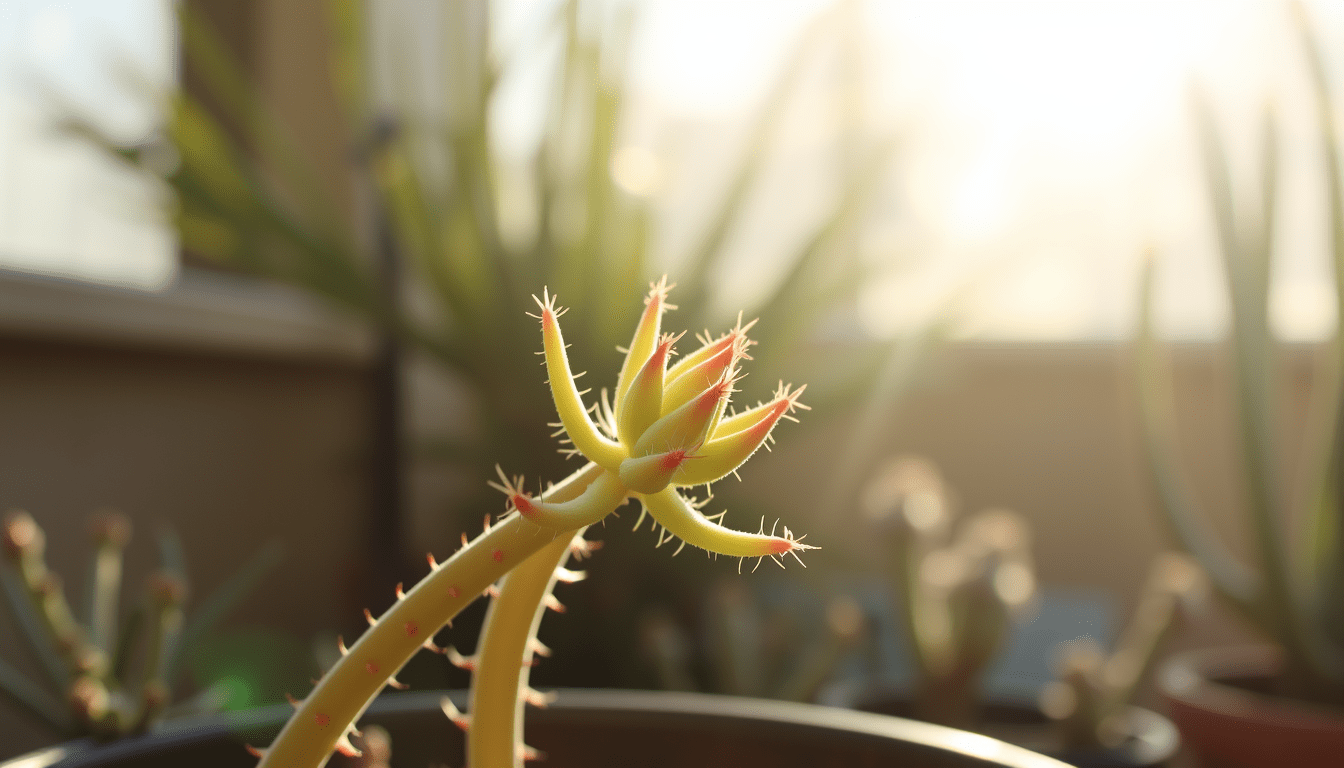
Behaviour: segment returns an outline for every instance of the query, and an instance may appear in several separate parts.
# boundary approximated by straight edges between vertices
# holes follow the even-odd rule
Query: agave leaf
[[[1135,349],[1139,412],[1148,468],[1161,501],[1159,505],[1179,544],[1198,560],[1208,573],[1214,586],[1245,614],[1259,624],[1265,624],[1263,588],[1259,577],[1230,553],[1219,539],[1209,531],[1178,471],[1172,436],[1170,376],[1162,370],[1153,325],[1153,298],[1154,268],[1153,259],[1145,262],[1139,286],[1139,321]]]

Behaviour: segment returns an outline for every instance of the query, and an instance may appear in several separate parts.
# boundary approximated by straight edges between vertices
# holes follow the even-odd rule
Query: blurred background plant
[[[456,470],[468,489],[434,501],[438,529],[458,531],[498,504],[483,482],[495,464],[533,476],[561,477],[563,460],[549,438],[554,412],[537,368],[517,351],[537,348],[532,296],[544,286],[581,311],[570,315],[573,367],[600,381],[614,377],[618,347],[638,308],[623,299],[669,271],[678,325],[712,334],[756,318],[753,375],[742,383],[743,400],[767,395],[779,380],[809,382],[808,403],[823,407],[864,396],[885,406],[908,381],[915,354],[893,355],[901,341],[875,339],[855,327],[856,298],[864,282],[893,268],[859,258],[858,240],[882,185],[888,183],[898,142],[891,136],[873,137],[855,113],[863,102],[852,82],[832,96],[834,190],[816,221],[783,253],[766,258],[747,275],[733,277],[726,255],[759,186],[802,80],[821,64],[839,68],[841,78],[857,79],[849,46],[859,32],[857,3],[838,3],[824,10],[799,34],[728,167],[728,178],[679,254],[662,264],[651,257],[659,158],[648,149],[627,144],[629,45],[638,5],[564,0],[532,38],[502,44],[492,38],[493,4],[482,1],[380,8],[359,0],[334,0],[326,5],[331,78],[345,108],[344,126],[354,202],[324,182],[292,128],[279,118],[219,32],[227,5],[192,1],[177,5],[184,73],[197,87],[158,95],[167,122],[155,140],[125,147],[84,120],[68,124],[133,166],[166,181],[173,224],[188,258],[199,264],[243,272],[304,288],[378,328],[374,365],[373,490],[367,528],[368,600],[382,599],[383,583],[409,579],[406,482],[409,467],[443,463]],[[525,164],[499,151],[497,138],[502,85],[524,68],[524,49],[552,43],[559,51],[544,97],[537,142]],[[451,377],[467,429],[426,434],[424,426],[408,428],[407,365],[427,361]],[[633,616],[611,616],[605,635],[619,645],[638,632]],[[768,511],[749,495],[724,489],[734,515]]]
[[[745,584],[737,580],[716,582],[699,608],[699,616],[683,616],[667,606],[651,606],[644,611],[640,626],[641,653],[652,669],[658,687],[668,690],[703,691],[742,696],[809,702],[853,654],[863,649],[868,632],[864,610],[853,597],[840,592],[823,599],[786,582],[772,584],[768,578]]]
[[[951,497],[937,468],[924,458],[897,455],[880,466],[864,487],[860,501],[862,512],[874,534],[882,538],[887,555],[887,575],[896,604],[893,608],[915,662],[915,679],[912,692],[914,716],[930,722],[966,728],[976,726],[983,675],[1002,647],[1013,620],[1027,612],[1036,594],[1036,581],[1030,551],[1030,533],[1024,520],[1015,513],[1000,509],[983,511],[962,521],[953,538]]]
[[[1095,750],[1119,745],[1132,732],[1127,725],[1127,711],[1147,680],[1167,641],[1189,620],[1206,611],[1209,594],[1208,582],[1202,570],[1190,557],[1175,553],[1164,553],[1152,564],[1137,607],[1110,654],[1093,638],[1083,638],[1061,645],[1057,652],[1057,679],[1042,688],[1038,700],[1043,713],[1060,724],[1063,748],[1071,750]]]
[[[192,654],[281,560],[281,549],[275,542],[262,548],[188,615],[185,610],[189,597],[185,558],[176,537],[166,530],[159,535],[161,566],[149,577],[142,598],[123,617],[121,609],[123,554],[132,532],[129,518],[113,510],[93,514],[89,527],[94,550],[90,565],[86,599],[78,612],[66,600],[62,578],[46,567],[46,535],[29,513],[13,509],[3,519],[3,562],[0,574],[8,606],[42,673],[41,681],[32,679],[18,660],[0,659],[0,693],[50,727],[53,735],[65,738],[81,735],[110,739],[144,732],[162,719],[229,708],[232,688],[248,683],[247,677],[233,680],[196,679],[198,693],[175,702],[174,694],[183,689]],[[252,682],[260,683],[267,670],[257,670]]]
[[[628,33],[636,7],[623,4],[611,19],[607,8],[575,0],[559,3],[547,31],[560,37],[561,57],[549,95],[541,139],[526,170],[499,159],[491,139],[498,84],[510,74],[513,52],[501,52],[490,38],[488,2],[446,3],[438,11],[442,81],[433,83],[413,44],[428,20],[411,13],[390,20],[394,35],[409,41],[389,54],[388,94],[370,84],[371,8],[358,0],[330,2],[332,77],[346,107],[360,211],[344,217],[338,193],[321,185],[292,132],[275,117],[216,32],[201,2],[178,5],[184,62],[203,82],[202,94],[179,91],[161,96],[167,120],[160,140],[124,148],[86,122],[74,125],[139,168],[160,172],[173,192],[173,221],[190,258],[300,286],[389,331],[387,356],[405,343],[458,375],[470,390],[481,432],[464,441],[439,436],[420,446],[425,453],[467,465],[472,475],[486,476],[489,461],[551,477],[561,460],[548,445],[546,422],[550,408],[533,367],[520,363],[515,350],[536,346],[531,295],[544,285],[585,312],[572,320],[576,368],[605,376],[635,310],[622,300],[668,269],[648,259],[652,213],[647,197],[629,190],[657,159],[622,146]],[[755,378],[764,394],[777,378],[809,378],[811,398],[851,395],[870,381],[881,345],[860,343],[820,363],[800,352],[851,309],[865,269],[854,255],[853,239],[896,144],[844,131],[835,169],[842,182],[829,211],[791,252],[771,261],[775,271],[753,274],[751,287],[722,282],[724,247],[757,183],[793,89],[821,41],[841,33],[841,5],[822,14],[798,41],[736,158],[730,182],[673,277],[680,324],[721,330],[734,322],[724,298],[750,297],[742,317],[761,319],[754,332],[770,355]],[[522,187],[534,221],[519,226],[517,212],[501,210],[501,190]],[[444,92],[424,97],[437,84]]]
[[[1181,546],[1199,560],[1217,591],[1257,628],[1280,645],[1286,656],[1281,682],[1284,693],[1344,705],[1344,406],[1344,333],[1337,327],[1320,352],[1321,358],[1303,434],[1288,437],[1299,441],[1302,471],[1297,485],[1286,479],[1279,450],[1279,351],[1270,324],[1270,287],[1280,200],[1279,135],[1274,108],[1264,108],[1257,185],[1246,189],[1235,183],[1224,133],[1207,100],[1198,97],[1195,104],[1208,194],[1212,203],[1231,318],[1230,340],[1243,491],[1257,568],[1245,565],[1210,529],[1178,466],[1172,430],[1173,406],[1169,372],[1163,371],[1154,329],[1152,258],[1142,275],[1136,366],[1147,460],[1165,518]],[[1341,186],[1336,111],[1320,43],[1301,4],[1291,5],[1301,50],[1309,65],[1318,120],[1313,140],[1318,142],[1321,161],[1315,167],[1328,194],[1327,231],[1336,307],[1344,307],[1344,190]]]

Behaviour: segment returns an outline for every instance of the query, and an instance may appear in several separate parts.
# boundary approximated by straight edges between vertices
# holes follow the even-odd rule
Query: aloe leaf
[[[1344,485],[1340,463],[1344,456],[1344,360],[1344,321],[1339,322],[1322,366],[1320,394],[1313,398],[1310,422],[1328,428],[1325,435],[1306,430],[1316,440],[1309,444],[1306,454],[1310,469],[1307,503],[1303,562],[1313,563],[1321,581],[1317,599],[1322,609],[1323,626],[1334,640],[1334,648],[1322,647],[1318,651],[1328,657],[1327,663],[1337,674],[1344,669],[1344,519]],[[1291,4],[1292,15],[1307,61],[1315,97],[1328,194],[1330,255],[1338,312],[1344,317],[1344,187],[1340,177],[1339,135],[1334,116],[1334,103],[1322,51],[1301,3]]]
[[[1153,325],[1153,300],[1154,266],[1150,258],[1144,265],[1139,285],[1139,323],[1135,347],[1135,364],[1140,423],[1147,467],[1161,502],[1158,506],[1180,545],[1200,562],[1217,589],[1256,623],[1265,624],[1262,588],[1259,576],[1234,557],[1208,529],[1178,471],[1172,438],[1170,377],[1162,372]]]

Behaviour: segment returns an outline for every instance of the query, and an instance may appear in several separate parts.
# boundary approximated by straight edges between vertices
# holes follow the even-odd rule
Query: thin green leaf
[[[13,616],[30,648],[36,656],[49,682],[58,690],[65,690],[70,681],[70,674],[55,645],[55,641],[48,630],[20,577],[9,563],[2,563],[0,567],[0,579]]]
[[[207,91],[232,122],[241,128],[250,147],[268,170],[282,174],[284,183],[298,194],[298,199],[312,205],[305,213],[312,216],[325,232],[343,232],[341,211],[326,185],[319,178],[311,162],[305,162],[301,143],[295,139],[262,98],[260,90],[193,4],[177,3],[179,33],[184,56],[201,76]]]
[[[1257,623],[1265,624],[1262,588],[1259,577],[1230,553],[1219,539],[1209,531],[1178,471],[1172,436],[1170,377],[1163,371],[1153,327],[1154,262],[1149,258],[1144,264],[1139,285],[1139,321],[1135,346],[1135,370],[1141,430],[1148,470],[1160,500],[1159,507],[1179,544],[1200,562],[1216,587],[1229,601]]]
[[[111,676],[124,687],[129,681],[128,674],[136,646],[143,632],[145,620],[145,607],[143,603],[137,603],[131,610],[126,621],[121,627],[121,631],[112,660],[111,669]]]
[[[166,680],[174,680],[181,671],[182,666],[193,645],[209,633],[252,592],[258,587],[267,574],[283,561],[285,547],[278,541],[272,541],[263,547],[222,585],[197,607],[184,626],[168,656]]]
[[[823,32],[829,28],[832,15],[828,13],[813,22],[793,45],[784,66],[772,86],[748,134],[737,166],[723,198],[715,208],[710,223],[691,252],[679,282],[680,292],[677,300],[689,313],[698,314],[710,299],[709,280],[723,251],[723,247],[742,213],[749,194],[756,181],[773,145],[775,134],[783,122],[782,115],[791,95],[796,91],[807,61]]]
[[[54,698],[20,671],[0,658],[0,693],[4,694],[13,702],[62,734],[69,734],[72,730],[72,722],[69,712]]]

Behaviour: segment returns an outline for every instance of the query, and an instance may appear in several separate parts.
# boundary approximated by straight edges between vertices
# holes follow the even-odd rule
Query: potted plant
[[[853,705],[863,710],[903,716],[982,732],[1042,751],[1076,766],[1158,766],[1171,759],[1179,745],[1172,725],[1157,713],[1131,706],[1131,698],[1184,601],[1196,600],[1199,590],[1198,568],[1182,560],[1167,558],[1158,563],[1135,618],[1108,659],[1096,643],[1071,643],[1060,659],[1060,679],[1043,688],[1039,701],[982,700],[981,683],[987,669],[999,654],[1014,620],[1037,599],[1027,522],[1008,510],[988,510],[963,520],[953,536],[951,493],[936,466],[919,456],[896,456],[884,463],[865,486],[860,501],[862,512],[888,555],[887,574],[895,600],[893,610],[914,662],[915,678],[912,690],[870,687],[855,694]]]
[[[1157,359],[1152,316],[1152,260],[1143,275],[1137,351],[1143,434],[1148,462],[1164,515],[1180,544],[1202,564],[1218,593],[1274,645],[1201,653],[1175,658],[1160,679],[1174,717],[1191,747],[1208,765],[1338,766],[1344,751],[1344,510],[1344,410],[1341,406],[1344,334],[1339,328],[1324,347],[1314,410],[1305,421],[1302,485],[1290,488],[1276,449],[1275,348],[1269,321],[1270,272],[1277,190],[1276,137],[1272,112],[1266,112],[1260,187],[1254,197],[1233,192],[1227,157],[1210,111],[1200,102],[1198,113],[1207,183],[1213,205],[1231,312],[1231,346],[1246,505],[1258,568],[1243,564],[1207,529],[1177,470],[1170,434],[1170,396]],[[1321,55],[1300,5],[1293,5],[1294,15],[1313,78],[1319,114],[1324,180],[1329,193],[1331,265],[1334,271],[1338,306],[1344,307],[1344,204],[1334,112]],[[1306,535],[1292,543],[1288,520],[1303,520]]]
[[[67,600],[63,579],[46,565],[46,534],[29,512],[11,509],[0,524],[0,579],[10,611],[37,664],[31,671],[0,657],[0,693],[60,737],[89,736],[105,741],[142,733],[154,727],[161,719],[212,710],[227,696],[210,687],[191,699],[173,701],[174,690],[196,645],[281,561],[279,544],[265,546],[189,615],[183,610],[188,591],[186,566],[177,537],[166,531],[159,536],[163,563],[148,579],[142,599],[126,616],[120,615],[124,551],[133,531],[129,517],[107,509],[93,514],[89,527],[94,547],[87,598],[78,610]]]
[[[433,697],[444,715],[464,731],[467,765],[477,768],[517,766],[537,752],[523,743],[523,705],[546,705],[552,699],[528,688],[528,670],[545,649],[535,638],[544,610],[558,606],[551,592],[558,581],[576,581],[583,576],[564,567],[571,556],[586,557],[595,547],[583,533],[633,498],[663,531],[659,541],[674,541],[745,561],[782,560],[811,548],[784,526],[751,533],[727,529],[699,511],[706,502],[687,498],[685,489],[709,484],[736,470],[768,439],[777,423],[801,407],[801,390],[781,384],[772,400],[734,413],[727,407],[750,343],[742,324],[672,363],[677,335],[660,332],[669,287],[664,281],[652,286],[614,388],[589,409],[574,381],[558,319],[563,311],[547,291],[537,302],[548,382],[569,452],[588,461],[567,478],[536,494],[525,492],[522,480],[498,472],[507,507],[501,517],[486,516],[485,530],[441,564],[429,555],[430,573],[410,590],[396,589],[398,601],[379,618],[366,613],[370,626],[350,647],[338,640],[342,657],[302,700],[292,700],[294,711],[267,747],[247,746],[262,768],[318,768],[335,752],[356,757],[355,726],[385,686],[399,686],[394,674],[423,648],[443,654],[474,673],[465,715],[451,697]],[[661,748],[686,750],[687,735],[667,722],[697,718],[712,734],[708,747],[696,744],[697,765],[749,757],[789,757],[791,765],[837,759],[843,749],[832,745],[800,742],[800,734],[830,730],[847,720],[869,756],[937,752],[952,765],[997,758],[999,765],[1053,765],[1050,761],[984,737],[909,724],[893,724],[844,713],[738,701],[715,703],[684,698],[655,703],[631,694],[625,700],[569,694],[572,704],[557,708],[554,722],[597,737],[567,747],[579,758],[605,764],[592,744],[635,724],[623,739],[626,758]],[[431,637],[484,592],[492,597],[474,656],[435,646]],[[216,740],[202,752],[193,751],[203,732],[187,728],[181,749],[159,756],[177,764],[202,764]],[[67,765],[99,765],[126,758],[126,753],[74,755]],[[594,722],[593,710],[620,710],[614,721]],[[219,764],[237,764],[240,745]]]

